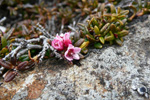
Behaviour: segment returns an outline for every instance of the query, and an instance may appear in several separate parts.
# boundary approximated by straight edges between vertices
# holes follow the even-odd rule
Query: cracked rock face
[[[0,100],[12,99],[13,100],[24,100],[28,99],[33,100],[112,100],[110,99],[117,100],[135,100],[139,99],[142,100],[147,99],[150,94],[150,62],[150,16],[145,15],[137,19],[133,20],[130,25],[130,31],[129,35],[124,38],[124,45],[121,47],[115,45],[106,47],[102,49],[98,50],[96,49],[92,49],[88,57],[80,61],[81,66],[75,65],[71,66],[61,61],[52,60],[52,59],[46,61],[39,65],[34,70],[22,73],[11,82],[9,83],[4,83],[0,88]],[[147,89],[145,91],[141,91],[143,94],[139,94],[140,90],[140,86],[141,86]],[[146,97],[144,94],[146,91]],[[144,18],[149,17],[146,19]]]

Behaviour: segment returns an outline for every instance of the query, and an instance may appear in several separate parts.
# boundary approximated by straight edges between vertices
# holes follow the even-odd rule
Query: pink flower
[[[72,43],[69,37],[70,37],[70,32],[68,32],[64,34],[63,39],[64,43],[64,47],[68,47],[70,43],[71,45]]]
[[[78,54],[81,50],[81,48],[75,47],[71,44],[69,44],[67,51],[65,53],[65,55],[64,55],[67,60],[72,61],[74,59],[79,60],[80,58]]]
[[[56,50],[61,51],[64,49],[63,39],[59,36],[58,35],[55,37],[57,38],[52,41],[52,45]]]

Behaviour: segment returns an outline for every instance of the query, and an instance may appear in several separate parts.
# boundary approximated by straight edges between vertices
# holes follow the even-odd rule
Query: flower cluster
[[[58,51],[64,51],[64,53],[65,51],[64,56],[67,60],[72,61],[74,59],[79,60],[80,59],[79,55],[78,55],[81,50],[81,48],[75,47],[73,46],[71,41],[70,38],[70,33],[68,32],[64,34],[59,35],[61,36],[57,35],[56,38],[52,41],[51,45]]]

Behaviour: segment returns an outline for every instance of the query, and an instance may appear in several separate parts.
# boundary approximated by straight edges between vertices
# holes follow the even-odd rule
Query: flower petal
[[[74,59],[79,60],[80,58],[78,54],[74,54],[73,57]]]
[[[59,37],[53,40],[51,45],[57,50],[61,51],[62,49],[63,51],[63,41],[61,39],[57,39],[60,37],[58,36]]]
[[[64,40],[59,36],[57,34],[56,39],[62,41]]]
[[[65,57],[65,58],[70,61],[74,60],[73,59],[72,57],[68,56]]]
[[[69,39],[70,36],[70,32],[66,32],[63,37],[65,39],[63,40]]]
[[[71,44],[69,44],[68,49],[74,49],[74,46]]]
[[[68,32],[64,34],[63,39],[64,43],[64,47],[68,47],[70,43],[71,45],[72,43],[70,39],[70,32]]]
[[[63,32],[62,34],[61,32],[60,37],[63,38],[64,36]]]
[[[64,55],[67,60],[72,61],[73,59],[73,57],[68,55],[70,49],[66,49],[68,50],[64,53],[66,54]]]
[[[74,49],[74,53],[79,53],[81,50],[81,48],[75,47]]]

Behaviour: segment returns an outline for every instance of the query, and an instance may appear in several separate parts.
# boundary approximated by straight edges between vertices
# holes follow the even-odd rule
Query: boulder
[[[89,55],[84,59],[80,61],[80,64],[69,65],[68,63],[54,59],[45,60],[43,63],[35,65],[35,69],[30,71],[22,72],[11,82],[7,83],[3,83],[0,87],[0,100],[11,100],[9,99],[16,100],[135,100],[139,99],[141,100],[149,98],[150,88],[150,77],[149,79],[150,73],[150,16],[146,15],[133,20],[129,25],[129,34],[124,39],[123,46],[111,45],[107,45],[102,49],[90,49]]]

